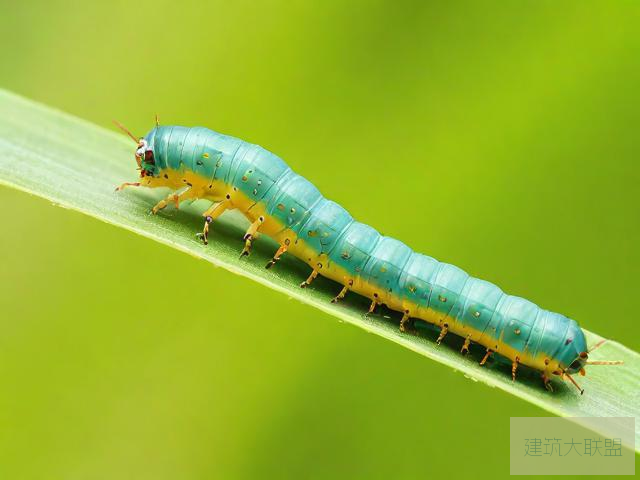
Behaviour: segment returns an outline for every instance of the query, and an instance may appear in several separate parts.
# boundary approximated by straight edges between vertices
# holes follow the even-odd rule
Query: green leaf
[[[438,333],[424,324],[419,335],[401,334],[398,329],[398,315],[388,311],[368,317],[363,314],[369,302],[353,294],[342,304],[334,305],[328,300],[340,290],[338,285],[320,277],[310,288],[302,290],[298,285],[309,273],[308,267],[295,259],[285,258],[272,270],[263,268],[277,247],[268,239],[260,238],[250,258],[239,259],[246,220],[228,215],[215,224],[210,244],[204,247],[194,235],[203,228],[201,213],[206,205],[201,201],[180,210],[178,214],[170,210],[155,216],[149,214],[150,208],[164,192],[141,189],[130,189],[116,193],[114,187],[125,181],[134,181],[133,142],[118,132],[107,130],[47,107],[0,90],[0,183],[46,198],[60,205],[127,229],[195,256],[239,275],[243,275],[345,321],[451,367],[473,380],[480,381],[531,402],[554,414],[571,417],[594,416],[640,417],[638,395],[640,355],[614,341],[607,342],[592,355],[592,360],[602,359],[623,360],[626,364],[616,367],[592,366],[585,377],[577,377],[585,390],[583,397],[570,383],[554,382],[555,392],[546,392],[536,372],[522,370],[516,383],[511,382],[510,367],[495,362],[482,368],[477,364],[482,352],[478,345],[466,358],[459,353],[461,340],[451,334],[440,347],[433,342]],[[602,337],[586,331],[589,345],[596,344]],[[636,429],[636,445],[640,444]]]

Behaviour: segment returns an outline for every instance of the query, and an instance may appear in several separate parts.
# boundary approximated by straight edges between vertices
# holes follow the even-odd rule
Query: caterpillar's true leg
[[[462,347],[461,352],[464,356],[465,355],[469,352],[470,340],[470,336],[467,336]]]
[[[243,238],[245,241],[245,245],[241,253],[240,257],[249,255],[251,250],[253,240],[255,237],[259,228],[264,221],[264,217],[261,216],[253,222],[248,228]]]
[[[368,310],[367,315],[372,314],[375,310],[376,308],[379,304],[378,298],[378,294],[376,293],[374,293],[374,298],[372,301]]]
[[[547,376],[545,372],[544,371],[541,375],[541,377],[544,383],[545,388],[549,391],[552,392],[554,391],[550,380],[550,377]]]
[[[519,357],[516,356],[515,360],[512,363],[512,381],[515,382],[516,378],[516,372],[519,362]]]
[[[202,214],[205,218],[205,221],[202,233],[198,233],[197,236],[202,240],[205,245],[208,244],[209,225],[213,220],[217,218],[228,209],[230,204],[227,202],[223,201],[213,205]]]
[[[349,280],[347,285],[345,285],[342,289],[331,301],[331,303],[337,303],[344,298],[347,293],[349,290],[353,285],[353,280]]]
[[[269,269],[279,261],[280,257],[286,252],[290,244],[290,240],[287,238],[279,248],[274,255],[271,261],[266,264],[265,268]]]
[[[485,354],[483,358],[480,363],[481,366],[485,364],[489,357],[492,355],[493,351],[489,349],[487,349]]]
[[[307,279],[303,282],[300,285],[301,288],[306,288],[317,276],[320,268],[322,268],[322,264],[318,262],[318,265],[313,270]]]
[[[184,200],[188,198],[191,194],[191,187],[187,186],[184,190],[179,193],[175,192],[168,195],[168,196],[161,200],[152,208],[151,213],[156,214],[159,210],[163,209],[167,206],[170,201],[173,201],[177,210],[179,207],[179,203]]]
[[[120,191],[129,186],[133,186],[137,187],[141,185],[141,183],[139,182],[125,182],[116,188],[115,191]]]
[[[448,331],[448,323],[444,323],[441,328],[440,334],[439,335],[436,341],[437,344],[439,345],[442,341],[446,335]]]
[[[401,319],[399,328],[401,332],[407,332],[407,325],[410,324],[410,311],[408,310],[404,310],[403,315]]]

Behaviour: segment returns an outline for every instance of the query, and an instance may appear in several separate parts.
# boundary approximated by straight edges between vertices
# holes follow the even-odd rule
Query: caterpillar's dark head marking
[[[572,362],[566,370],[567,372],[572,373],[583,372],[583,369],[587,362],[588,356],[587,352],[581,352],[578,357]]]

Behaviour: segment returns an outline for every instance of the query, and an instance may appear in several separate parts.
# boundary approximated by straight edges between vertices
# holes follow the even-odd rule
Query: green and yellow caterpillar
[[[159,126],[156,118],[156,126],[143,138],[138,139],[116,122],[137,144],[135,155],[141,177],[138,182],[121,184],[117,191],[129,186],[168,187],[174,192],[153,206],[153,214],[173,202],[177,208],[184,199],[208,199],[215,203],[203,213],[205,220],[201,240],[208,243],[211,223],[226,210],[238,209],[252,222],[244,236],[245,245],[241,255],[249,255],[253,241],[258,233],[270,236],[280,244],[266,268],[273,267],[286,251],[311,266],[311,274],[300,286],[307,287],[318,274],[342,284],[342,289],[332,301],[339,302],[350,290],[371,300],[369,314],[382,304],[403,314],[399,326],[404,332],[416,318],[440,327],[438,344],[449,331],[463,338],[462,353],[468,352],[471,341],[487,348],[481,366],[494,353],[511,361],[513,381],[519,365],[525,365],[539,371],[546,388],[552,390],[550,379],[554,376],[568,379],[583,393],[571,374],[585,374],[586,363],[611,364],[619,362],[588,362],[588,351],[583,331],[575,321],[563,315],[545,310],[525,299],[507,294],[491,283],[470,276],[459,268],[415,252],[398,240],[380,235],[374,228],[354,220],[348,212],[335,202],[324,198],[315,186],[292,170],[279,157],[257,145],[201,127]]]

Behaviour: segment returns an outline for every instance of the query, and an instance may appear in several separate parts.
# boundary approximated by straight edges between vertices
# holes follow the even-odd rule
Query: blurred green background
[[[156,111],[164,124],[204,125],[264,145],[360,219],[422,251],[498,284],[506,290],[576,318],[584,327],[639,349],[637,310],[639,222],[638,124],[640,108],[640,9],[635,1],[323,2],[25,1],[0,0],[0,86],[106,126],[116,117],[139,135],[150,129]],[[508,417],[546,415],[542,410],[497,390],[470,381],[458,373],[251,282],[143,238],[6,188],[0,189],[2,216],[0,287],[0,479],[411,478],[501,478],[508,475]]]

